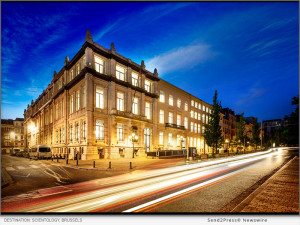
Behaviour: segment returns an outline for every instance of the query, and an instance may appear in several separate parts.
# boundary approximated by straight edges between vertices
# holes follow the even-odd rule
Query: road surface
[[[21,195],[13,196],[2,199],[2,212],[79,212],[112,213],[118,212],[129,213],[157,213],[162,212],[166,213],[183,212],[217,212],[223,207],[265,176],[277,169],[297,155],[298,151],[291,151],[287,149],[280,149],[277,152],[273,150],[228,158],[213,161],[162,169],[147,171],[137,171],[112,177],[87,181],[78,183],[53,187],[39,190],[28,195]]]

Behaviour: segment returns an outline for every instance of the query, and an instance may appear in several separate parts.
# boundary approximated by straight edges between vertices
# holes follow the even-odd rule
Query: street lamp
[[[229,140],[227,138],[225,141],[227,144],[227,156],[229,156]]]
[[[134,133],[133,132],[131,136],[129,136],[129,138],[133,145],[133,159],[134,157],[134,143],[138,141],[138,136]]]

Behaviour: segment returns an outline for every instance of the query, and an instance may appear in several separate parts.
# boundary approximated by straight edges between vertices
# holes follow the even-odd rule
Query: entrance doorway
[[[150,128],[145,128],[144,133],[145,150],[145,152],[149,152],[150,150]]]

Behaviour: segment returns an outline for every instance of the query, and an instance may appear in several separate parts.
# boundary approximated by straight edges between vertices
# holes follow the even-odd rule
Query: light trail
[[[212,161],[194,164],[161,169],[150,171],[139,172],[102,179],[64,186],[67,193],[65,196],[54,197],[50,200],[46,201],[36,201],[25,206],[21,206],[7,211],[20,212],[86,212],[90,211],[97,212],[104,209],[108,211],[117,208],[126,206],[136,202],[152,198],[148,203],[144,203],[139,206],[123,211],[126,212],[133,212],[152,205],[197,189],[229,177],[246,169],[241,167],[246,164],[250,164],[278,153],[272,153],[272,148],[270,151],[254,153],[250,155],[244,155],[231,158]],[[97,189],[78,193],[69,193],[75,190],[80,190],[80,188],[87,188],[87,186]],[[176,189],[199,182],[197,184],[179,191],[176,191]],[[224,175],[221,173],[229,172],[230,170],[234,171]],[[156,195],[159,199],[152,200]],[[170,194],[171,190],[175,192]],[[210,178],[213,179],[205,181]],[[161,197],[164,193],[166,195]],[[221,175],[218,177],[214,176]]]

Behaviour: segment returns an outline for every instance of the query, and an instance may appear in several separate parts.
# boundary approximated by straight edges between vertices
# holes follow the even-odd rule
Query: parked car
[[[34,146],[30,148],[28,154],[29,152],[29,158],[32,159],[37,159],[50,158],[52,157],[51,148],[49,145],[38,145]]]
[[[20,151],[16,153],[16,156],[19,157],[23,157],[24,151],[22,148]]]
[[[11,153],[12,156],[16,156],[18,152],[19,153],[21,150],[18,148],[14,148]]]

